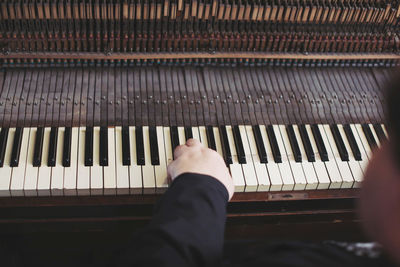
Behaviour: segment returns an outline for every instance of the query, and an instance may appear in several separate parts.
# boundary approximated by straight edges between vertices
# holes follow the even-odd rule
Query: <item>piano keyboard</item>
[[[379,146],[388,136],[384,124],[363,124],[313,125],[254,125],[182,127],[143,126],[131,127],[88,127],[2,128],[0,132],[0,196],[88,195],[115,194],[151,194],[164,192],[168,186],[167,175],[167,166],[173,159],[173,150],[188,139],[193,138],[200,140],[205,146],[215,150],[223,157],[231,173],[238,192],[305,190],[316,189],[334,189],[359,187],[369,159],[374,148]]]

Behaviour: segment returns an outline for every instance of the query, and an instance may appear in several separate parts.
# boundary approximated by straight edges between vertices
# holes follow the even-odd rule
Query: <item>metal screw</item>
[[[107,98],[104,96],[102,96],[101,99],[104,100]]]
[[[154,97],[151,95],[147,97],[149,98],[147,99],[152,99]]]

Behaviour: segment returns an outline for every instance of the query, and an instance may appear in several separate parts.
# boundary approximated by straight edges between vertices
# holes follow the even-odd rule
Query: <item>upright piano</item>
[[[320,238],[349,237],[358,231],[355,203],[371,153],[389,137],[384,118],[385,102],[384,89],[400,60],[400,1],[349,0],[2,0],[0,7],[0,232],[124,230],[143,225],[149,220],[154,204],[168,187],[167,166],[173,159],[173,149],[190,138],[195,138],[224,157],[237,190],[228,208],[227,235],[231,237],[295,236]]]

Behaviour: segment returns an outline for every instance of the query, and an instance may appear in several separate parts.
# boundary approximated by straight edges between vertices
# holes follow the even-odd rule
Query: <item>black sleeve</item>
[[[226,188],[217,180],[210,176],[191,173],[185,173],[176,178],[170,187],[157,204],[150,224],[142,231],[133,236],[131,245],[122,251],[119,257],[120,266],[211,266],[218,265],[222,258],[227,202],[229,197]]]

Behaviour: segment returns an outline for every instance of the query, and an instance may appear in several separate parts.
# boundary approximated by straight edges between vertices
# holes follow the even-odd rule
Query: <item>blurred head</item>
[[[390,141],[382,145],[381,149],[375,151],[366,171],[361,191],[360,204],[360,213],[366,230],[370,237],[382,244],[388,253],[400,264],[400,75],[396,76],[388,87],[387,94],[387,123],[389,130]]]

